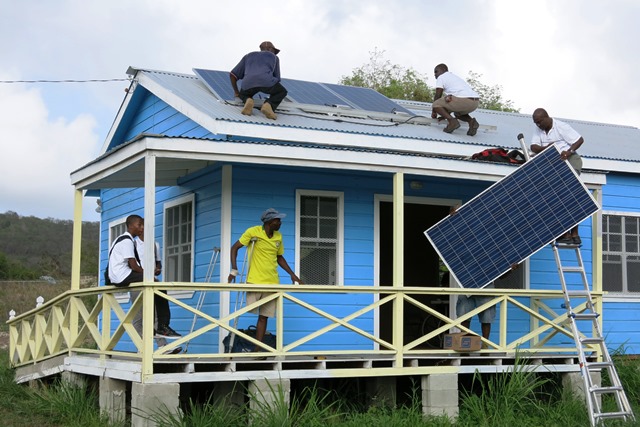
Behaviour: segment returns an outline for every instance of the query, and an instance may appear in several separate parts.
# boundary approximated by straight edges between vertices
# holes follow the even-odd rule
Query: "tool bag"
[[[508,151],[501,147],[492,148],[486,149],[480,152],[473,154],[471,158],[475,160],[479,160],[495,162],[499,162],[517,164],[521,164],[525,162],[525,158],[523,153],[518,150],[514,150]]]
[[[252,352],[256,345],[240,336],[230,333],[223,339],[223,344],[225,349],[225,353],[237,353]],[[263,338],[262,342],[271,347],[275,348],[276,344],[276,335],[269,332],[266,332]],[[256,330],[255,326],[249,326],[249,329],[239,329],[239,331],[253,338],[256,336]],[[232,335],[235,335],[233,341],[233,346],[230,352],[229,345]]]

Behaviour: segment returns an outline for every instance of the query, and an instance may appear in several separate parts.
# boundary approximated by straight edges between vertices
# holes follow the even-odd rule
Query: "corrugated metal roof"
[[[158,96],[169,94],[184,103],[174,107],[202,125],[194,113],[190,115],[190,107],[212,120],[238,124],[238,133],[231,133],[240,137],[249,136],[242,134],[247,125],[267,126],[271,128],[332,132],[349,135],[358,135],[391,138],[386,147],[383,139],[372,149],[391,150],[397,147],[399,139],[404,140],[402,150],[409,146],[413,151],[434,154],[468,156],[483,147],[501,146],[508,148],[520,148],[516,135],[523,133],[527,142],[532,135],[533,125],[530,115],[483,110],[478,110],[473,113],[481,125],[495,126],[495,130],[481,128],[475,137],[466,136],[466,124],[450,135],[443,132],[444,124],[431,125],[404,123],[394,123],[373,118],[365,119],[306,113],[301,111],[280,112],[277,121],[268,120],[259,113],[249,116],[242,115],[238,107],[215,97],[196,76],[192,75],[141,69],[138,78],[141,84]],[[607,161],[607,167],[599,167],[599,159],[621,162],[640,162],[640,151],[635,148],[640,139],[640,130],[633,127],[558,118],[571,124],[584,138],[585,142],[580,150],[587,168],[608,170],[612,163]],[[430,104],[396,100],[418,116],[430,117]],[[452,144],[455,149],[438,152],[438,143]],[[630,165],[621,169],[628,170]],[[208,129],[215,133],[215,129]]]

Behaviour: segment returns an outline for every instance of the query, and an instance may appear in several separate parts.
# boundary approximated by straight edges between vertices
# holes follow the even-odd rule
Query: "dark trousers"
[[[257,87],[245,89],[241,89],[239,93],[240,99],[244,102],[249,98],[253,98],[253,96],[259,92],[261,92],[271,95],[265,102],[269,102],[274,111],[278,106],[284,99],[288,93],[285,87],[281,83],[277,83],[271,87]]]
[[[155,311],[158,323],[158,329],[163,326],[168,326],[170,323],[170,319],[171,315],[168,300],[158,295],[154,294],[154,301]],[[132,283],[138,283],[143,281],[143,273],[139,272],[132,271],[128,277],[120,283],[114,285],[117,287],[124,287],[129,285]],[[166,291],[160,291],[162,292],[166,294]]]

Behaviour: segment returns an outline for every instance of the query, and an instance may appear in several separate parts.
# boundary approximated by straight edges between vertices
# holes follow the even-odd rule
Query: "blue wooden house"
[[[287,214],[282,226],[286,259],[306,284],[285,290],[305,303],[283,302],[282,331],[285,346],[326,327],[326,318],[315,313],[313,307],[340,318],[363,308],[350,322],[303,341],[296,349],[313,352],[382,350],[380,341],[393,339],[392,304],[384,304],[363,310],[385,299],[380,287],[432,288],[412,296],[414,303],[404,303],[402,333],[407,344],[442,326],[442,317],[455,318],[456,284],[443,278],[442,262],[422,233],[449,213],[450,207],[463,204],[514,170],[518,166],[470,160],[472,154],[490,147],[521,148],[516,136],[523,132],[528,142],[533,125],[530,115],[482,110],[473,113],[481,125],[476,137],[467,136],[464,126],[450,135],[443,132],[444,125],[430,118],[430,104],[388,99],[369,89],[284,79],[290,95],[280,107],[277,121],[265,119],[257,108],[252,116],[243,116],[233,98],[226,71],[193,70],[196,75],[130,68],[131,85],[101,151],[103,155],[71,174],[73,186],[101,200],[101,271],[106,266],[109,244],[124,230],[124,218],[133,213],[144,216],[149,234],[162,248],[165,281],[173,299],[219,319],[234,311],[237,293],[232,289],[203,294],[200,288],[175,285],[225,282],[229,269],[229,248],[247,227],[258,224],[262,211],[271,207]],[[594,292],[602,292],[603,326],[609,348],[640,354],[640,151],[634,148],[640,137],[638,128],[561,118],[571,124],[586,140],[580,150],[584,160],[583,180],[603,209],[581,225],[582,251]],[[497,292],[527,302],[535,292],[560,291],[557,268],[550,248],[543,248],[524,263],[524,268],[497,284]],[[494,328],[491,341],[499,349],[526,336],[537,327],[531,315],[510,306],[498,312],[504,327]],[[172,304],[172,327],[184,334],[209,321],[177,304]],[[224,334],[219,327],[190,340],[189,352],[220,353]],[[437,339],[447,326],[415,347],[439,348]],[[561,299],[557,294],[546,302],[548,308],[562,314]],[[256,319],[244,313],[238,327],[252,325]],[[526,338],[517,344],[525,349],[535,347],[537,341]],[[560,344],[573,341],[559,334],[546,342]],[[117,348],[131,348],[125,334]],[[361,287],[362,291],[341,292],[341,288]],[[322,292],[323,286],[335,286],[335,293]],[[126,305],[127,293],[117,296]],[[471,329],[480,330],[474,317]],[[271,322],[268,329],[275,331],[277,323]]]

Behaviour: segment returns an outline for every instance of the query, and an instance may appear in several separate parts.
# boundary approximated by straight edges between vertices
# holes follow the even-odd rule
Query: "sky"
[[[433,67],[443,61],[453,73],[467,78],[469,72],[480,73],[483,84],[501,86],[504,100],[511,100],[521,113],[529,114],[537,107],[546,108],[550,116],[640,127],[640,86],[635,81],[640,72],[640,57],[637,46],[640,35],[640,2],[636,0],[460,0],[456,1],[408,0],[301,0],[224,2],[207,0],[0,0],[0,174],[0,213],[11,211],[27,217],[73,219],[73,190],[69,175],[101,154],[101,149],[125,95],[128,66],[192,74],[193,67],[229,71],[244,54],[257,49],[262,40],[271,40],[279,49],[283,77],[334,84],[369,62],[371,51],[382,51],[384,59],[428,77],[427,84],[434,86]],[[95,198],[84,198],[83,221],[99,221]],[[109,80],[105,82],[63,83],[22,83],[33,80]]]

